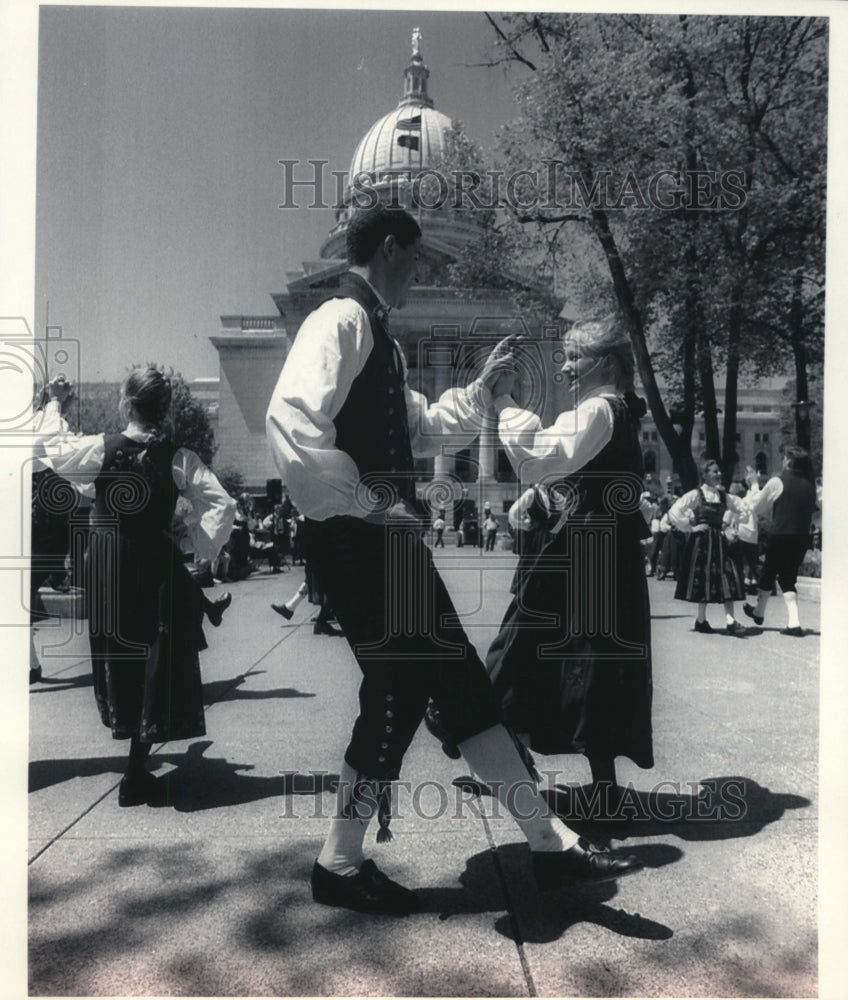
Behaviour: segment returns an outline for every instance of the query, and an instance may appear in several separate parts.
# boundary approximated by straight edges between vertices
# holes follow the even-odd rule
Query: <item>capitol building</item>
[[[276,311],[263,316],[222,315],[220,329],[210,338],[220,357],[215,429],[218,448],[214,465],[238,469],[251,493],[264,494],[268,481],[277,475],[265,436],[265,413],[284,360],[304,318],[333,291],[345,269],[345,233],[352,213],[356,211],[357,183],[365,182],[383,202],[398,201],[416,215],[422,230],[422,263],[405,307],[391,316],[391,332],[401,345],[408,367],[410,385],[432,401],[453,383],[466,384],[496,339],[517,331],[530,335],[539,356],[530,378],[539,413],[549,423],[567,404],[563,389],[550,383],[550,356],[557,344],[557,317],[546,330],[527,329],[512,293],[505,289],[459,289],[438,283],[438,277],[468,242],[481,237],[472,213],[457,211],[448,203],[413,208],[411,191],[417,177],[436,170],[446,152],[452,119],[435,107],[429,92],[429,68],[424,63],[416,28],[397,106],[370,125],[353,153],[341,202],[336,208],[334,224],[313,260],[304,261],[299,271],[286,273],[286,289],[270,293]],[[518,494],[518,486],[492,424],[470,448],[446,448],[437,457],[416,461],[420,497],[434,478],[446,484],[450,493],[458,498],[464,486],[478,505],[487,500],[496,512],[506,510]],[[771,379],[739,392],[738,449],[741,465],[756,464],[770,472],[779,468],[780,391],[785,381]],[[647,467],[658,480],[672,474],[671,462],[649,416],[642,423],[642,444]],[[704,427],[697,422],[692,444],[697,458]]]

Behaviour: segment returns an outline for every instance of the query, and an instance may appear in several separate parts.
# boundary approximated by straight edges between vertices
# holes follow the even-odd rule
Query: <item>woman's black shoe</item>
[[[458,747],[451,737],[443,727],[440,714],[434,703],[430,702],[424,716],[424,721],[427,729],[441,744],[443,752],[451,759],[461,759],[461,753]]]
[[[316,861],[312,870],[311,885],[313,900],[324,905],[343,907],[365,913],[403,916],[420,910],[420,901],[414,892],[391,880],[379,870],[373,860],[366,860],[357,875],[349,876],[338,875],[327,870]]]
[[[539,891],[546,891],[583,884],[601,884],[640,871],[643,866],[634,855],[614,855],[608,851],[583,841],[576,847],[564,852],[532,852],[534,877]]]
[[[281,605],[271,604],[271,608],[286,619],[289,620],[293,617],[293,611],[285,605]]]
[[[147,771],[143,771],[131,777],[126,775],[122,778],[119,788],[118,802],[121,807],[135,806],[145,804],[152,806],[162,806],[168,804],[169,792],[165,778],[159,780]]]
[[[335,628],[327,622],[319,622],[314,623],[313,630],[313,634],[318,635],[339,636],[339,637],[343,636],[342,630]]]
[[[791,636],[800,638],[805,636],[804,628],[798,627],[788,627],[781,630],[780,634],[784,636]]]
[[[746,630],[739,622],[734,621],[726,625],[724,632],[727,635],[742,637],[746,636]]]
[[[708,621],[704,620],[703,622],[696,620],[694,626],[694,631],[704,634],[713,634],[714,630],[713,630]]]
[[[208,619],[213,626],[217,628],[221,624],[224,611],[228,608],[232,600],[232,594],[226,591],[219,599],[213,602],[209,602],[206,613]]]
[[[42,677],[42,666],[36,667],[31,667],[29,671],[29,683],[31,684],[36,683],[41,681]]]
[[[743,613],[754,621],[755,625],[761,626],[764,621],[764,617],[755,615],[755,608],[751,605],[745,602],[742,607]]]

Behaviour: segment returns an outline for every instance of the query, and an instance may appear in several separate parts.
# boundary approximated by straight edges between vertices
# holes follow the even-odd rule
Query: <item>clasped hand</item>
[[[73,395],[73,385],[60,375],[51,380],[48,384],[48,395],[51,400],[55,399],[61,404],[66,403]]]
[[[492,351],[486,361],[479,377],[480,381],[490,390],[493,398],[502,395],[510,395],[514,392],[516,380],[519,374],[519,366],[514,353],[514,348],[520,339],[520,335],[510,335],[498,343]]]

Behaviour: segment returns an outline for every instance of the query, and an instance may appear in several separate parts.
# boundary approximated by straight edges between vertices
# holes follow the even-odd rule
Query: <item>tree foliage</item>
[[[513,72],[520,116],[505,125],[499,134],[497,170],[522,179],[490,227],[496,236],[479,252],[508,259],[517,247],[560,292],[574,311],[595,312],[617,308],[626,323],[652,415],[685,485],[696,479],[691,443],[696,414],[703,414],[708,452],[721,459],[728,478],[735,462],[736,398],[739,375],[768,376],[794,366],[799,395],[806,393],[806,367],[822,355],[827,84],[827,25],[824,19],[515,13],[487,16],[493,31],[492,60]],[[720,429],[715,381],[725,381],[724,427]]]

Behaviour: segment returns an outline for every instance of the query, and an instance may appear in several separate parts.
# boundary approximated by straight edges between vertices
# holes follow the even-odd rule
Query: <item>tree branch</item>
[[[532,62],[521,54],[515,47],[513,42],[504,32],[493,18],[488,12],[483,12],[486,18],[499,37],[508,47],[512,55],[513,60],[520,62],[529,67],[532,71],[536,72],[537,68]]]

